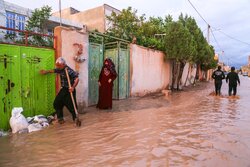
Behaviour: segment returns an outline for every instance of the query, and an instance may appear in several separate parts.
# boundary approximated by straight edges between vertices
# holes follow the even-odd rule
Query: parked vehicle
[[[244,76],[248,76],[248,72],[242,72],[243,77]]]

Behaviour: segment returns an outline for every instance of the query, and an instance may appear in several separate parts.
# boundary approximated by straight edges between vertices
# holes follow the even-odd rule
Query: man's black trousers
[[[65,105],[67,109],[68,109],[72,115],[72,119],[75,120],[76,116],[74,109],[74,108],[71,98],[70,93],[68,88],[63,87],[59,92],[56,97],[54,101],[54,105],[53,103],[54,108],[56,111],[58,120],[59,120],[63,119],[63,108]],[[73,96],[75,101],[76,107],[77,109],[76,98],[76,92],[74,89]]]

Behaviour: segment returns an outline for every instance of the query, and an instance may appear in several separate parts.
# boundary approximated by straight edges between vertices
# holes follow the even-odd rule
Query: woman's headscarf
[[[107,58],[106,58],[104,62],[104,66],[108,68],[113,75],[117,75],[116,68],[115,70],[115,65],[112,60],[113,59]],[[108,65],[105,64],[105,62],[108,62]]]

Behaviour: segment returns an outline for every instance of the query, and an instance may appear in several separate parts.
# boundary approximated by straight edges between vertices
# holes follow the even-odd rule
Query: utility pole
[[[61,0],[59,0],[59,8],[60,20],[60,26],[62,26],[61,11]]]
[[[210,38],[209,40],[210,34],[210,25],[208,23],[207,36],[207,41],[209,45],[209,42]]]

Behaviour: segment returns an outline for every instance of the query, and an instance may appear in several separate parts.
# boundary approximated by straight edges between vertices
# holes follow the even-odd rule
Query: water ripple
[[[237,99],[229,98],[225,93],[221,98],[209,95],[213,89],[213,83],[207,84],[207,89],[199,89],[191,91],[178,92],[169,97],[167,107],[163,100],[157,101],[157,98],[153,99],[138,100],[136,106],[136,110],[117,112],[94,111],[81,116],[83,119],[83,126],[77,129],[69,118],[66,123],[62,125],[56,124],[42,131],[28,134],[22,134],[5,137],[0,138],[0,166],[9,167],[25,167],[56,166],[82,167],[99,166],[111,167],[116,166],[121,167],[136,166],[134,167],[149,166],[155,167],[164,166],[226,166],[250,166],[249,158],[250,154],[250,113],[248,112],[250,95],[249,82],[248,78],[242,78],[242,83],[239,88],[239,95]],[[222,93],[227,91],[227,85],[223,82]],[[148,108],[143,107],[146,103],[152,105]],[[156,107],[152,107],[156,103]]]

